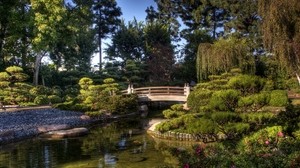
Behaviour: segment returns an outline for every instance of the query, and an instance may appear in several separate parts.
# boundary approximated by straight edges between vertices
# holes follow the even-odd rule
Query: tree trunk
[[[39,72],[41,61],[43,57],[45,54],[45,52],[43,52],[39,54],[36,56],[36,58],[34,66],[34,72],[33,83],[36,87],[38,84],[38,80]]]
[[[99,33],[99,40],[98,38],[99,48],[99,71],[103,70],[102,69],[102,41]]]

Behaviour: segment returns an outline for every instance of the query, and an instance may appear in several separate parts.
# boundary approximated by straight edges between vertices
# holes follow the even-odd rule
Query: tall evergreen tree
[[[95,22],[97,33],[98,44],[99,54],[99,70],[103,69],[102,68],[102,39],[107,37],[108,34],[114,32],[121,21],[119,17],[122,15],[121,8],[117,6],[117,2],[114,0],[94,0],[94,6],[93,8],[94,12]]]
[[[153,22],[155,23],[147,24],[144,30],[145,36],[146,54],[148,71],[149,73],[149,79],[150,83],[155,84],[167,84],[172,81],[171,76],[173,70],[173,66],[175,62],[174,55],[174,47],[171,42],[171,34],[170,30],[168,26],[162,23],[158,22]]]

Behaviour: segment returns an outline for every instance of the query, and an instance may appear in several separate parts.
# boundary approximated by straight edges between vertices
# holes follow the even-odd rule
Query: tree
[[[299,14],[300,10],[300,3],[296,0],[259,0],[258,7],[260,16],[262,17],[262,29],[263,41],[264,45],[268,52],[273,53],[277,60],[280,66],[281,71],[287,71],[292,72],[300,70],[299,66],[300,60],[300,18]]]
[[[127,26],[123,20],[116,32],[112,35],[112,44],[108,46],[107,50],[106,51],[108,59],[112,61],[119,60],[118,63],[119,61],[123,69],[127,60],[141,61],[144,60],[144,47],[143,30],[144,26],[142,22],[137,22],[137,20],[133,20],[135,21],[128,22]]]
[[[50,51],[52,51],[55,44],[59,41],[64,34],[70,31],[74,31],[72,26],[68,25],[69,22],[63,22],[66,15],[66,10],[64,6],[64,1],[60,0],[32,0],[31,2],[32,8],[34,12],[34,22],[35,28],[34,33],[33,46],[36,53],[34,67],[34,77],[33,81],[34,85],[38,85],[38,77],[41,59]]]
[[[171,33],[168,26],[159,22],[152,23],[148,24],[147,24],[144,30],[145,34],[146,56],[150,82],[154,84],[160,84],[169,83],[171,80],[171,76],[173,69],[173,64],[175,63],[174,56],[174,52],[173,47],[171,43]]]
[[[196,64],[198,47],[200,43],[210,43],[214,40],[212,38],[207,31],[197,30],[196,30],[186,34],[182,36],[186,39],[186,43],[184,47],[181,52],[182,52],[183,57],[184,57],[182,62],[178,64],[180,66],[177,69],[178,72],[175,75],[180,79],[185,81],[183,82],[197,81],[197,75]]]
[[[255,69],[254,58],[250,52],[251,48],[248,46],[247,39],[238,39],[234,37],[231,37],[227,39],[221,39],[217,41],[213,44],[205,43],[200,44],[198,49],[197,58],[197,71],[198,81],[207,80],[209,75],[223,73],[228,71],[233,68],[239,68],[243,70],[243,72],[254,73]]]
[[[95,13],[94,12],[95,21],[97,32],[98,38],[97,36],[98,41],[99,55],[100,62],[99,63],[99,70],[103,69],[102,68],[102,39],[106,37],[109,33],[114,32],[121,21],[119,18],[122,15],[121,8],[117,6],[117,4],[115,0],[94,0],[94,5],[93,9]]]
[[[58,41],[54,49],[50,54],[50,58],[54,61],[57,66],[57,68],[63,66],[67,70],[77,70],[85,72],[89,72],[91,64],[91,58],[96,49],[97,44],[96,43],[95,36],[96,32],[93,28],[93,17],[92,10],[93,0],[87,0],[85,1],[75,1],[71,4],[68,3],[66,6],[66,18],[65,22],[68,22],[72,27],[76,28],[76,32],[69,32],[68,34],[64,34],[64,38],[69,40],[62,40]],[[72,43],[68,42],[72,40]]]
[[[31,62],[32,56],[32,52],[30,48],[32,37],[33,24],[32,19],[32,12],[29,6],[29,0],[14,0],[10,1],[6,0],[0,2],[0,16],[1,14],[0,23],[0,65],[5,65],[1,67],[4,67],[10,65],[18,65],[23,67],[28,66]]]
[[[144,24],[141,22],[137,22],[137,20],[134,20],[125,25],[124,20],[121,24],[119,28],[112,37],[112,44],[108,47],[106,51],[108,59],[113,62],[106,68],[114,69],[111,74],[114,73],[119,72],[119,77],[111,76],[115,79],[122,78],[123,82],[125,80],[126,83],[139,84],[143,83],[146,79],[147,73],[145,73],[146,69],[145,60],[145,45],[143,27],[144,29]],[[118,69],[112,67],[114,67],[121,67]]]

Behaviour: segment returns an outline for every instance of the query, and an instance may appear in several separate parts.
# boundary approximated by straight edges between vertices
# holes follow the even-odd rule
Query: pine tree
[[[98,36],[97,39],[98,39],[99,59],[100,59],[99,66],[99,70],[103,69],[102,68],[102,39],[107,37],[108,34],[115,31],[117,27],[121,22],[122,21],[118,18],[122,15],[121,8],[117,6],[117,4],[115,0],[94,0],[94,4],[93,8],[94,12],[94,21],[96,25],[96,28]]]

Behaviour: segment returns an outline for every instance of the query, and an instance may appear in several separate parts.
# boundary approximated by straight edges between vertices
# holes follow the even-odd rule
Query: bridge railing
[[[168,86],[159,86],[149,87],[133,88],[133,86],[131,85],[129,85],[127,90],[122,91],[123,94],[130,94],[134,93],[140,95],[140,96],[147,95],[154,95],[152,96],[164,95],[185,96],[187,97],[189,95],[190,91],[190,86],[187,84],[185,84],[184,87]]]
[[[184,88],[182,87],[173,87],[165,86],[162,86],[158,87],[149,87],[137,88],[133,90],[133,93],[135,93],[139,95],[184,95]]]

